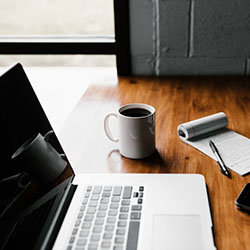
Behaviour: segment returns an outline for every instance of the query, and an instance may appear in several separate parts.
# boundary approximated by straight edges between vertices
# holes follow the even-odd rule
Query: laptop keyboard
[[[144,194],[144,186],[139,186],[135,187],[129,186],[87,186],[75,223],[68,245],[67,250],[74,250],[72,249],[81,250],[85,249],[88,250],[106,249],[117,250],[137,250],[137,245],[141,216]]]

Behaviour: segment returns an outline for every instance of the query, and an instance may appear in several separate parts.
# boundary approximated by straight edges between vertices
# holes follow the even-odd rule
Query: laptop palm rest
[[[153,223],[153,243],[152,250],[161,250],[165,249],[178,250],[184,249],[201,250],[203,249],[202,236],[202,230],[200,220],[200,215],[166,215],[155,215]]]

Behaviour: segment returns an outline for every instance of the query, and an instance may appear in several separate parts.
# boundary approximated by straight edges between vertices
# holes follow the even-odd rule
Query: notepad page
[[[181,140],[190,145],[194,147],[215,160],[216,159],[209,145],[209,140],[212,140],[215,144],[223,160],[227,167],[239,174],[244,175],[250,172],[250,141],[247,137],[243,136],[236,132],[226,128],[224,128],[219,130],[211,132],[195,138],[187,139],[180,137]]]

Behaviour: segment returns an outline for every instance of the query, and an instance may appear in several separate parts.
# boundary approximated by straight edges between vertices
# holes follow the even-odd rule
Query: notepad
[[[238,133],[227,128],[228,123],[228,119],[225,113],[221,112],[212,115],[195,120],[184,123],[178,126],[177,131],[179,138],[184,142],[194,147],[215,160],[216,159],[209,145],[209,140],[213,141],[218,149],[221,156],[223,160],[227,167],[239,174],[244,175],[250,172],[250,140],[246,137]]]

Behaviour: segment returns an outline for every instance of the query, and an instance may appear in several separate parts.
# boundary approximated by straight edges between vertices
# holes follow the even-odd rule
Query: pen
[[[209,145],[217,160],[217,163],[221,172],[225,175],[230,178],[230,173],[229,173],[227,168],[222,159],[217,148],[212,140],[210,140],[209,143]]]

